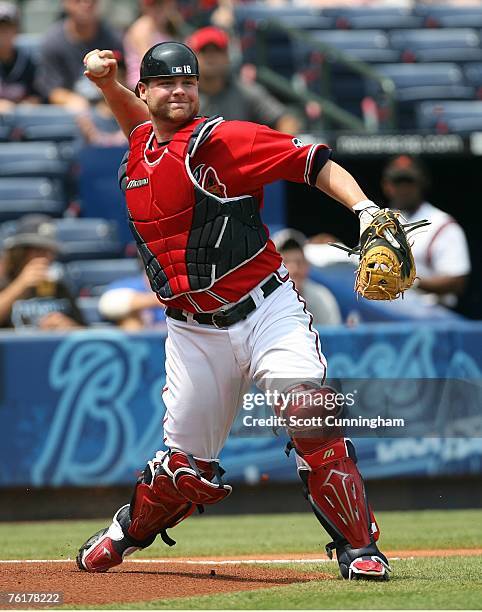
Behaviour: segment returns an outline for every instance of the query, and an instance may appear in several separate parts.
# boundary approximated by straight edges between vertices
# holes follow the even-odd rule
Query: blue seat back
[[[64,190],[62,185],[59,181],[42,178],[23,177],[20,181],[18,178],[8,178],[0,177],[0,222],[15,219],[25,214],[32,213],[42,213],[54,216],[60,216],[65,210],[67,203],[64,194]]]
[[[117,224],[115,221],[98,218],[63,218],[55,221],[57,239],[61,245],[61,260],[68,261],[84,259],[117,258],[123,254],[123,245],[120,240]]]
[[[66,264],[67,273],[74,291],[87,295],[100,295],[108,284],[114,281],[139,274],[140,268],[137,258],[126,259],[115,259],[74,261]]]

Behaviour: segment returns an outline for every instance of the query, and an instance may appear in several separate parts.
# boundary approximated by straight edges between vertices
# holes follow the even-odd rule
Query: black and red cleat
[[[129,506],[123,506],[116,514],[110,526],[99,531],[92,536],[82,545],[76,558],[77,564],[80,570],[90,572],[104,572],[122,563],[124,557],[138,550],[141,546],[135,546],[131,538],[125,535],[119,522],[118,518],[121,513],[127,513]]]
[[[112,539],[108,535],[110,528],[106,528],[91,536],[80,549],[76,559],[79,569],[90,572],[105,572],[113,567],[122,563],[123,557],[115,550]]]
[[[372,543],[368,546],[363,548],[354,549],[347,545],[337,548],[337,558],[342,577],[349,580],[389,580],[389,573],[391,570],[387,559],[384,554],[379,551],[376,543]]]
[[[355,580],[362,579],[369,580],[388,580],[389,576],[388,572],[390,571],[389,565],[381,558],[377,556],[364,556],[356,559],[349,565],[349,573],[348,580]]]

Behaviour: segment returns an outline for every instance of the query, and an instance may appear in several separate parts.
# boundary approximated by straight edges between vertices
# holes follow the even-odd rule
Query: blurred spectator
[[[200,69],[199,92],[201,112],[207,116],[220,115],[229,120],[244,120],[263,124],[289,134],[297,134],[300,129],[300,124],[297,118],[293,115],[263,87],[259,84],[243,82],[233,74],[229,56],[229,39],[227,34],[222,30],[213,26],[209,26],[198,30],[191,35],[186,42],[197,54],[199,61]]]
[[[107,104],[101,92],[92,82],[85,78],[86,83],[83,92],[85,96],[90,102],[90,108],[88,112],[78,114],[76,120],[82,135],[86,143],[92,145],[99,147],[115,147],[127,145],[127,140],[123,132],[120,128],[110,108]],[[126,72],[125,65],[122,59],[118,59],[117,80],[125,86]]]
[[[36,82],[39,90],[48,102],[65,106],[74,111],[86,111],[89,107],[89,102],[82,93],[82,89],[85,85],[83,58],[87,52],[93,49],[112,49],[117,55],[122,56],[122,43],[120,37],[99,18],[99,0],[63,0],[62,4],[65,15],[63,19],[53,24],[47,32],[41,45],[40,62]]]
[[[210,20],[212,25],[229,30],[233,28],[235,24],[234,6],[237,2],[237,0],[217,0],[216,6],[211,15]]]
[[[5,2],[0,2],[0,114],[14,111],[16,104],[21,102],[34,103],[41,101],[34,86],[35,74],[35,64],[27,51],[16,47],[15,41],[18,33],[19,19],[17,8],[12,4]]]
[[[84,321],[75,301],[62,280],[62,267],[55,261],[59,246],[55,240],[55,228],[46,215],[27,215],[18,221],[15,233],[4,240],[4,277],[0,282],[0,328],[34,328],[42,330],[68,330],[84,326]]]
[[[427,218],[432,224],[419,233],[415,232],[412,249],[416,265],[418,278],[415,283],[416,287],[427,296],[427,303],[439,303],[451,307],[456,306],[458,297],[463,293],[471,268],[470,257],[465,233],[461,227],[453,218],[424,199],[424,193],[428,185],[428,177],[419,162],[409,156],[403,155],[391,161],[385,169],[383,175],[382,187],[391,208],[401,211],[405,219],[410,223]]]
[[[336,236],[326,233],[321,233],[310,238],[306,243],[304,247],[304,254],[309,263],[315,266],[320,267],[328,266],[336,264],[347,264],[351,266],[356,266],[359,260],[358,256],[353,255],[348,256],[346,252],[340,249],[332,247],[331,243],[343,244]]]
[[[109,285],[101,297],[99,303],[99,310],[104,318],[114,322],[121,328],[127,331],[135,331],[157,327],[165,322],[165,316],[164,309],[150,287],[146,273],[142,272],[135,276],[115,281]]]
[[[127,31],[124,38],[124,44],[126,56],[127,74],[127,86],[134,89],[139,79],[139,69],[142,58],[148,49],[158,43],[170,40],[181,40],[182,36],[181,31],[183,22],[180,14],[177,9],[176,0],[140,0],[141,15],[130,27]]]
[[[285,229],[275,234],[272,239],[278,251],[281,255],[284,263],[297,290],[306,302],[307,310],[313,315],[313,325],[336,325],[342,323],[342,317],[335,297],[329,289],[309,279],[310,266],[304,255],[303,248],[306,242],[306,237],[298,231],[291,229]]]

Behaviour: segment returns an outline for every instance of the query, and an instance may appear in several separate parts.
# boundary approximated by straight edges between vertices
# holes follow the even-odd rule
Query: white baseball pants
[[[162,394],[166,409],[164,422],[164,442],[170,448],[176,448],[197,458],[208,460],[216,459],[226,440],[241,404],[243,395],[249,389],[251,380],[263,391],[284,390],[294,385],[308,382],[318,386],[326,376],[326,361],[321,351],[318,334],[311,324],[311,316],[306,310],[304,303],[295,290],[292,281],[288,280],[264,300],[259,286],[250,293],[258,307],[245,319],[226,329],[219,329],[193,321],[191,316],[186,323],[167,317],[168,333],[166,344],[166,386]]]

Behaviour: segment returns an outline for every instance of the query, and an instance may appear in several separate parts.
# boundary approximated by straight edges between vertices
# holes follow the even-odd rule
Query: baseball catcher
[[[353,208],[358,210],[360,221],[360,243],[352,249],[336,244],[331,245],[347,251],[351,255],[359,255],[360,259],[355,280],[355,291],[360,295],[371,300],[392,300],[404,295],[405,291],[412,286],[416,276],[416,268],[408,238],[408,234],[431,223],[427,220],[423,220],[408,224],[402,224],[400,220],[400,213],[387,209],[381,209],[369,200],[358,204]]]
[[[362,262],[357,282],[367,296],[395,297],[412,283],[415,271],[406,235],[396,215],[388,215],[368,199],[354,178],[331,158],[331,149],[325,144],[303,145],[299,139],[254,123],[199,116],[198,59],[190,48],[176,41],[156,44],[143,57],[135,95],[116,79],[117,63],[111,50],[94,50],[85,57],[86,75],[98,85],[129,142],[129,151],[120,168],[119,181],[126,198],[127,218],[153,290],[166,308],[166,382],[162,396],[166,409],[163,427],[162,447],[144,469],[134,488],[131,501],[116,512],[110,525],[92,536],[80,548],[76,563],[83,572],[103,572],[120,564],[127,555],[151,545],[158,535],[169,545],[175,544],[167,531],[209,505],[220,503],[232,492],[218,459],[239,409],[240,400],[254,382],[262,391],[304,391],[283,407],[285,415],[302,424],[288,430],[308,503],[332,540],[327,550],[336,552],[341,575],[346,579],[387,580],[389,570],[388,561],[378,547],[379,530],[369,504],[353,444],[339,431],[304,430],[304,421],[320,417],[319,400],[325,400],[327,365],[313,321],[261,219],[264,186],[280,178],[316,187],[360,215]],[[385,276],[385,266],[398,281]]]

